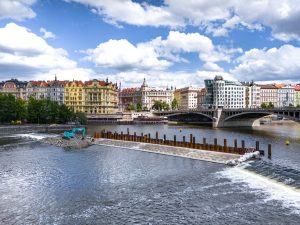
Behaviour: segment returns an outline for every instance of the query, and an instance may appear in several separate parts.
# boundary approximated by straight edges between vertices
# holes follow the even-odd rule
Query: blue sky
[[[14,77],[25,80],[40,79],[45,80],[52,79],[56,73],[60,79],[104,79],[108,78],[114,82],[122,82],[122,86],[138,86],[145,76],[152,86],[201,86],[205,78],[212,78],[218,74],[228,79],[246,81],[296,83],[300,82],[300,5],[298,0],[286,0],[280,1],[262,0],[244,1],[238,0],[216,1],[202,0],[195,1],[165,0],[132,1],[128,0],[1,0],[0,5],[0,81]]]

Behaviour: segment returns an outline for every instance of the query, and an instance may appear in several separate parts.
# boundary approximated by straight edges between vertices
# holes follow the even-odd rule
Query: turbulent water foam
[[[226,178],[230,179],[233,183],[246,184],[249,188],[253,189],[258,190],[266,195],[265,201],[271,201],[273,200],[282,202],[284,207],[292,208],[294,212],[300,214],[300,193],[299,189],[296,189],[283,183],[280,183],[275,180],[263,176],[247,170],[243,168],[239,167],[235,167],[233,168],[229,168],[222,171],[218,173],[219,178]]]
[[[36,140],[40,140],[44,138],[51,137],[55,137],[59,135],[53,134],[37,133],[30,133],[28,134],[16,134],[17,137],[32,139]]]

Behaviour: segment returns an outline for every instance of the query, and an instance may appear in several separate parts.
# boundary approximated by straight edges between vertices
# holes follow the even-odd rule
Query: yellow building
[[[87,115],[110,114],[116,113],[118,109],[118,89],[117,85],[110,82],[101,81],[97,80],[92,80],[84,83],[84,94],[85,98],[84,111]]]
[[[70,82],[66,82],[64,88],[64,104],[69,107],[75,112],[84,112],[84,83],[81,81],[68,81]]]
[[[64,104],[71,108],[75,112],[84,112],[87,116],[91,115],[112,114],[117,112],[118,108],[118,89],[117,85],[110,82],[101,81],[97,80],[85,81],[87,82],[76,81],[66,82],[64,88]]]

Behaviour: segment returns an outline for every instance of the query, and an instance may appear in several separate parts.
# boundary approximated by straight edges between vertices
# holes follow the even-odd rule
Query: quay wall
[[[14,125],[0,126],[0,136],[2,136],[12,134],[19,134],[37,132],[50,132],[65,131],[70,130],[75,127],[78,127],[78,125],[49,125],[45,124],[43,125],[39,125],[35,124],[37,125]]]

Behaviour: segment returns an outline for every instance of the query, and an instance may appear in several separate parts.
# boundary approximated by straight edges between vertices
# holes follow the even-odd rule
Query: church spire
[[[142,87],[148,87],[147,83],[146,82],[146,78],[144,78],[143,82]]]

